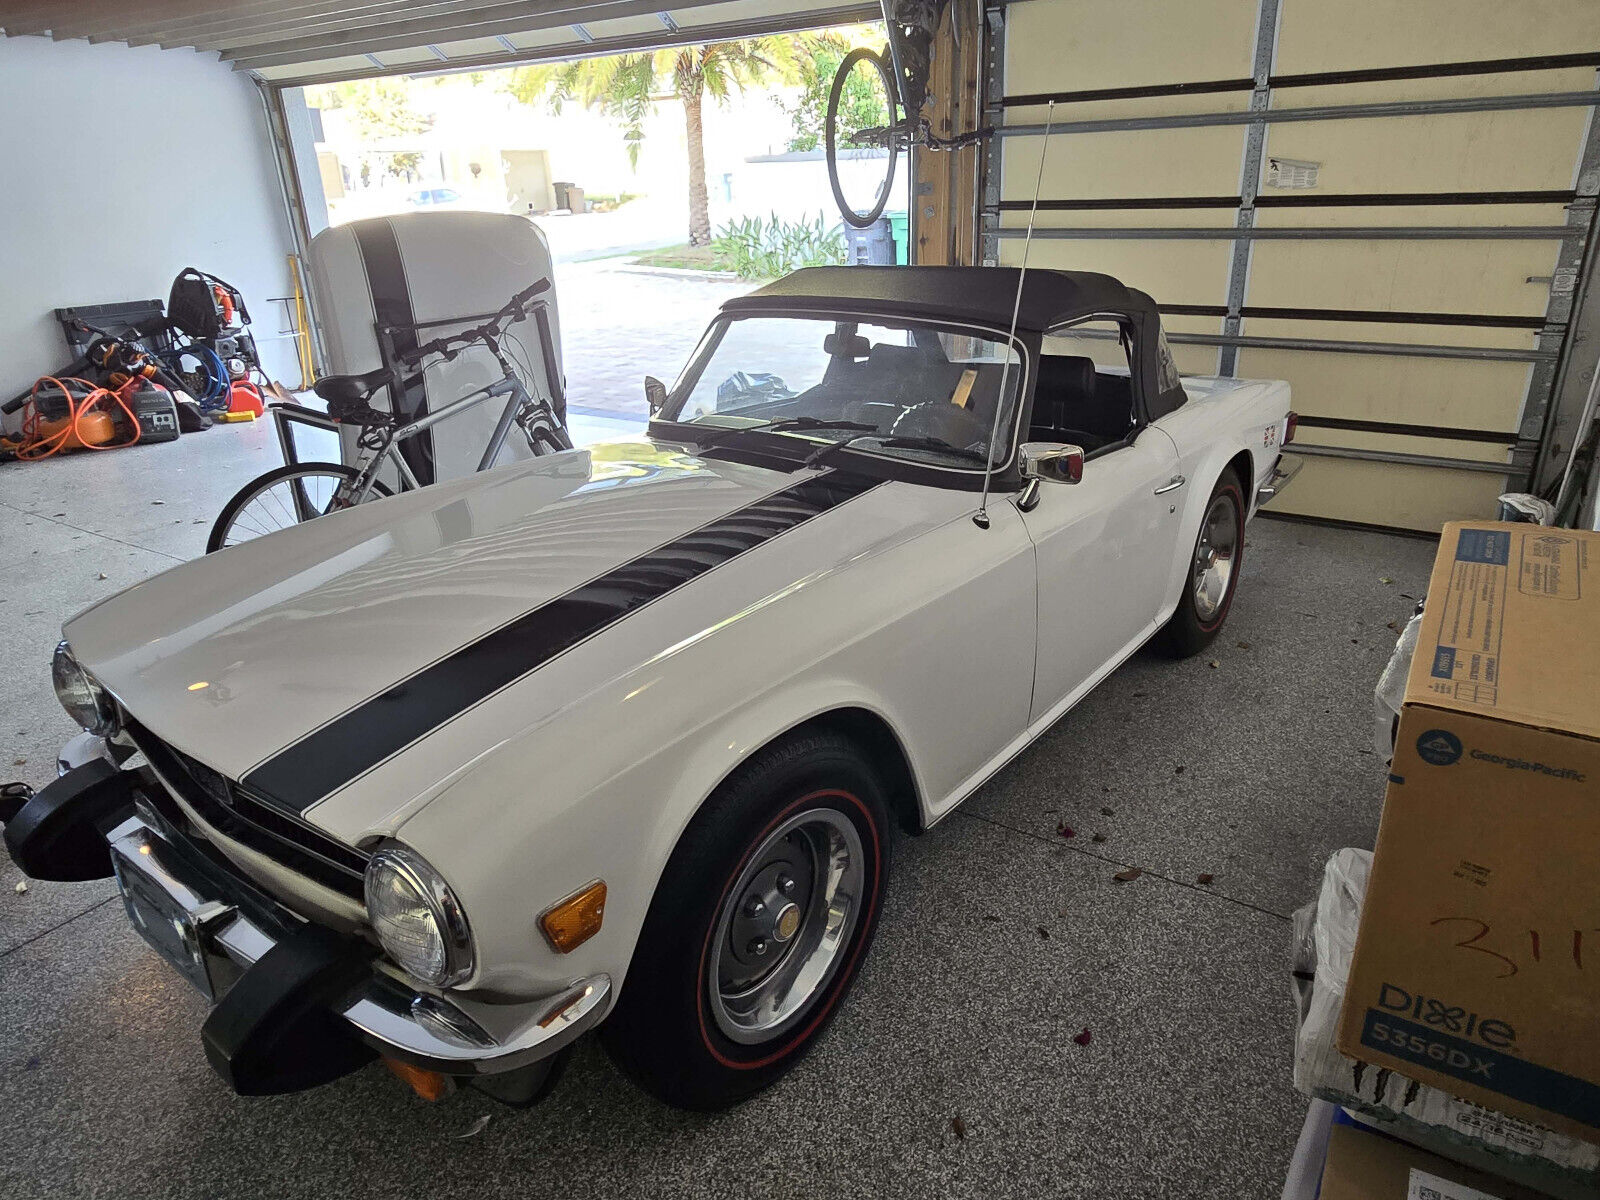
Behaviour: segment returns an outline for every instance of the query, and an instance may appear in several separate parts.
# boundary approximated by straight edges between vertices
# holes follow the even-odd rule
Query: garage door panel
[[[1549,284],[1528,282],[1530,277],[1549,277],[1556,262],[1557,243],[1512,241],[1466,242],[1448,250],[1435,241],[1257,241],[1251,255],[1248,306],[1487,314],[1541,317],[1548,303]]]
[[[1242,125],[1057,133],[1050,141],[1040,194],[1045,200],[1163,197],[1190,201],[1166,207],[1041,211],[1038,229],[1064,234],[1034,243],[1031,264],[1106,271],[1148,292],[1163,305],[1227,306],[1239,320],[1163,314],[1181,371],[1287,379],[1298,411],[1324,420],[1474,431],[1468,440],[1306,425],[1301,441],[1372,458],[1315,459],[1277,508],[1354,521],[1428,529],[1454,517],[1491,515],[1513,445],[1520,470],[1529,446],[1515,441],[1525,407],[1543,403],[1564,307],[1552,304],[1552,277],[1571,264],[1575,224],[1569,212],[1593,111],[1566,94],[1595,95],[1596,71],[1589,65],[1492,70],[1493,62],[1600,52],[1600,9],[1594,0],[1424,0],[1398,7],[1389,0],[1280,0],[1267,103],[1272,112],[1561,93],[1559,106],[1264,122]],[[1005,95],[1249,79],[1253,70],[1258,3],[1118,6],[1079,0],[1028,0],[1008,7]],[[1002,143],[1001,194],[1014,208],[991,219],[1009,235],[991,243],[1000,261],[1016,264],[1042,146],[1035,135]],[[1055,121],[1171,117],[1245,107],[1251,90],[1058,105]],[[1477,63],[1492,66],[1479,72],[1303,86],[1293,76]],[[1311,188],[1275,188],[1269,159],[1300,160],[1318,165]],[[1242,339],[1287,339],[1300,348],[1185,345],[1184,333],[1214,338],[1236,330]],[[1317,348],[1321,342],[1413,345],[1420,353],[1368,353]],[[1487,463],[1489,471],[1386,461],[1392,455]],[[1094,238],[1091,231],[1150,227],[1176,237]],[[1393,229],[1400,237],[1326,237],[1318,230]],[[1217,201],[1240,196],[1258,161],[1257,205]],[[1414,195],[1455,198],[1455,203],[1386,204],[1384,197]],[[1455,358],[1429,347],[1513,354],[1515,358]],[[1044,110],[1011,108],[1007,122],[1040,125]],[[1167,48],[1177,28],[1177,46],[1143,55],[1141,37]],[[1433,325],[1409,318],[1429,314],[1462,319]],[[1452,230],[1482,228],[1498,237],[1452,236]],[[1227,236],[1251,222],[1263,236]],[[1304,312],[1297,318],[1259,316],[1275,310]],[[1270,236],[1300,228],[1311,237]]]
[[[331,78],[346,77],[357,74],[371,67],[371,62],[365,56],[345,56],[336,58],[276,67],[263,68],[257,74],[269,81],[294,78],[303,75],[326,76]]]
[[[1297,442],[1306,445],[1413,455],[1481,463],[1494,468],[1506,465],[1508,446],[1472,440],[1426,437],[1370,431],[1315,427],[1310,427],[1297,437]],[[1452,470],[1452,468],[1428,468],[1435,470]]]
[[[1275,72],[1300,73],[1558,54],[1591,48],[1595,39],[1595,7],[1592,0],[1409,0],[1406,4],[1386,0],[1282,0]]]
[[[1056,136],[1049,140],[1040,195],[1045,198],[1100,198],[1236,194],[1245,135],[1241,127],[1219,127]],[[1045,140],[1040,136],[1006,138],[1001,141],[1002,170],[1007,200],[1031,199]]]
[[[1353,192],[1392,193],[1475,191],[1572,188],[1575,162],[1587,125],[1588,108],[1573,108],[1428,115],[1389,118],[1282,123],[1268,126],[1267,154],[1321,163],[1318,185]]]
[[[1217,317],[1176,314],[1165,314],[1162,319],[1163,326],[1169,337],[1171,351],[1180,374],[1211,376],[1218,372],[1218,348],[1213,345],[1195,345],[1183,343],[1181,336],[1187,334],[1215,336],[1221,332],[1221,319]]]
[[[1282,109],[1475,97],[1490,97],[1590,90],[1595,85],[1595,67],[1569,66],[1556,69],[1532,71],[1504,71],[1481,74],[1447,75],[1433,77],[1361,81],[1275,88],[1273,94],[1273,107]],[[1591,49],[1586,44],[1571,49]]]
[[[564,43],[570,39],[570,30],[558,28],[540,30],[506,35],[508,40],[519,50],[528,50],[545,48]]]
[[[1298,319],[1270,317],[1247,317],[1244,323],[1246,333],[1255,336],[1295,338],[1316,338],[1345,341],[1424,344],[1431,346],[1486,348],[1500,350],[1531,351],[1535,349],[1535,332],[1527,329],[1432,324]]]
[[[1173,344],[1169,347],[1180,375],[1191,376],[1215,376],[1218,368],[1218,351],[1216,347],[1179,344]]]
[[[1296,352],[1247,348],[1240,351],[1237,374],[1254,378],[1280,378],[1290,381],[1295,411],[1318,416],[1514,433],[1526,390],[1530,368],[1528,363],[1433,360],[1374,355]]]
[[[1053,228],[1107,228],[1132,227],[1212,229],[1231,234],[1234,228],[1230,213],[1212,208],[1163,209],[1112,204],[1104,208],[1058,211],[1040,208],[1034,227],[1041,231]],[[1017,198],[1023,207],[1000,214],[998,225],[1003,228],[1026,229],[1029,215],[1027,209],[1031,195]]]
[[[1228,242],[1108,241],[1034,241],[1028,260],[1030,267],[1103,272],[1115,276],[1128,285],[1148,292],[1161,304],[1218,304],[1223,294],[1232,251]],[[1023,238],[1002,239],[999,244],[999,264],[1013,266],[1022,262]]]
[[[1006,6],[1006,91],[1016,94],[1086,90],[1250,76],[1255,6],[1228,0],[1196,0],[1183,6],[1182,19],[1176,20],[1168,0],[1031,0]],[[1064,63],[1071,63],[1070,77],[1064,79]]]
[[[1397,205],[1327,205],[1278,207],[1268,204],[1257,209],[1255,223],[1258,227],[1287,228],[1314,226],[1353,227],[1452,227],[1475,226],[1487,228],[1510,226],[1557,228],[1567,224],[1567,211],[1562,202],[1517,204]],[[1305,194],[1263,189],[1263,197]],[[1470,251],[1472,243],[1463,241],[1462,245]],[[1218,213],[1212,212],[1209,217],[1215,222]],[[1167,223],[1167,214],[1162,214],[1163,223]]]
[[[1273,512],[1431,532],[1439,530],[1441,511],[1460,518],[1493,516],[1497,496],[1506,489],[1502,475],[1389,463],[1353,461],[1303,456],[1304,467],[1293,483],[1269,508]]]
[[[384,67],[414,66],[426,63],[436,65],[440,60],[428,48],[414,48],[385,50],[372,56]]]

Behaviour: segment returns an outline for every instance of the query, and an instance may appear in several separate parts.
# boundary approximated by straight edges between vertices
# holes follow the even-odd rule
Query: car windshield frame
[[[981,322],[888,314],[868,308],[798,307],[750,313],[722,312],[713,319],[650,422],[651,432],[665,440],[699,442],[713,439],[718,449],[739,445],[744,434],[760,440],[762,450],[789,442],[806,458],[849,435],[875,439],[894,436],[887,430],[874,435],[848,427],[778,430],[699,419],[682,420],[662,415],[685,403],[729,330],[739,322],[795,320],[851,322],[896,329],[921,329],[939,334],[976,335],[1012,351],[1015,356],[1007,385],[1014,397],[1009,416],[995,441],[1004,447],[1004,456],[995,458],[991,449],[989,467],[956,461],[933,461],[939,450],[905,450],[868,443],[839,445],[833,454],[873,460],[888,467],[940,473],[965,486],[977,488],[988,471],[993,481],[1002,481],[1012,473],[1033,371],[1032,349],[1021,333]],[[713,433],[714,439],[698,438],[696,433]]]

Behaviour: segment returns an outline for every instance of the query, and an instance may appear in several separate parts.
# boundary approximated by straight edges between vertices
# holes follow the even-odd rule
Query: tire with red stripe
[[[1176,659],[1191,656],[1203,649],[1217,636],[1226,620],[1237,588],[1244,558],[1245,499],[1239,479],[1231,468],[1220,477],[1207,501],[1187,569],[1183,593],[1175,613],[1152,641],[1156,649]]]
[[[828,730],[790,736],[759,751],[713,794],[686,829],[660,880],[615,1010],[601,1029],[601,1039],[620,1069],[666,1104],[712,1111],[731,1106],[777,1081],[809,1050],[835,1015],[873,939],[887,879],[888,821],[884,791],[870,766],[850,740]]]

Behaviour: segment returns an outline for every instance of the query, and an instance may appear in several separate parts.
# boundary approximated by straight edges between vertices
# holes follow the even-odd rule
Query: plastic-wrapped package
[[[1506,493],[1498,497],[1497,520],[1513,522],[1527,522],[1547,526],[1555,524],[1556,508],[1552,503],[1537,496],[1525,493]]]
[[[1293,981],[1301,1018],[1295,1049],[1294,1084],[1304,1094],[1342,1105],[1387,1132],[1480,1168],[1492,1170],[1556,1194],[1591,1195],[1600,1183],[1600,1147],[1459,1099],[1394,1072],[1349,1058],[1337,1051],[1335,1039],[1372,861],[1371,851],[1347,848],[1336,851],[1328,861],[1317,900],[1295,912],[1293,920]],[[1415,622],[1407,628],[1415,644]]]
[[[1294,975],[1301,1019],[1294,1066],[1294,1085],[1305,1094],[1316,1095],[1317,1082],[1336,1072],[1330,1070],[1329,1056],[1349,1063],[1336,1051],[1334,1041],[1359,925],[1360,911],[1370,872],[1372,852],[1347,847],[1333,853],[1326,866],[1318,899],[1294,913],[1295,947]]]
[[[1395,733],[1411,663],[1418,640],[1422,614],[1420,604],[1417,613],[1413,615],[1401,632],[1391,657],[1379,677],[1374,693],[1374,749],[1381,761],[1387,764],[1392,758]]]

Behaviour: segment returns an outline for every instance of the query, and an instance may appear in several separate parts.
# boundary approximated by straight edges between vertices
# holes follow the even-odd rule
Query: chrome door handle
[[[1155,489],[1154,495],[1162,495],[1182,487],[1186,482],[1186,477],[1180,474],[1174,476],[1164,485]]]

